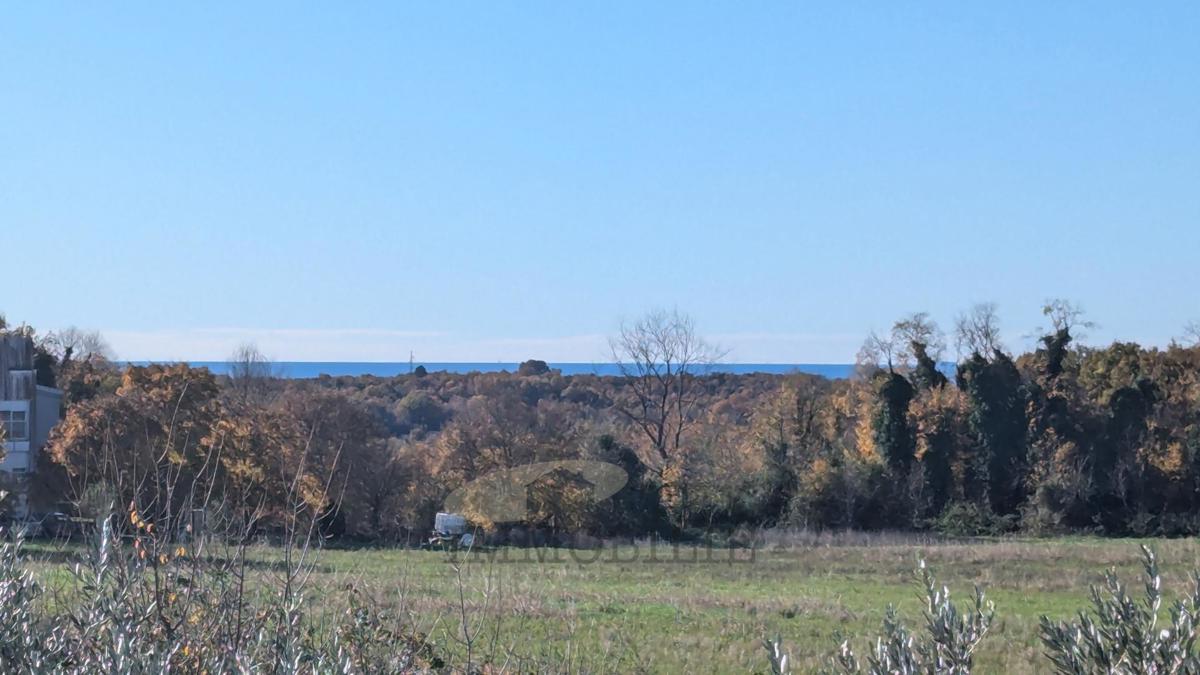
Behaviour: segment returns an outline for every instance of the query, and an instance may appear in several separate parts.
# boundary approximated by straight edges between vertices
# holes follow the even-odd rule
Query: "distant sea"
[[[353,376],[368,375],[387,377],[408,374],[410,370],[409,362],[295,362],[284,361],[272,363],[273,370],[281,377],[297,379],[318,377],[322,375],[339,376]],[[696,372],[743,374],[761,373],[774,374],[804,373],[824,376],[833,379],[848,378],[853,372],[854,364],[774,364],[728,363],[709,366]],[[474,372],[515,372],[520,364],[514,362],[414,362],[411,367],[422,366],[429,372],[469,373]],[[620,375],[618,364],[608,363],[548,363],[549,367],[561,371],[563,375],[593,374],[598,375]],[[189,364],[196,367],[205,367],[217,374],[228,374],[230,363],[217,361],[194,361]],[[144,365],[148,362],[130,362],[136,365]]]

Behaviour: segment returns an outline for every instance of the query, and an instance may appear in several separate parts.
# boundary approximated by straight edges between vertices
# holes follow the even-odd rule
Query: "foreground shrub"
[[[1057,621],[1041,616],[1041,639],[1054,672],[1064,675],[1123,675],[1200,674],[1200,659],[1195,652],[1200,616],[1200,572],[1193,571],[1188,593],[1173,602],[1167,613],[1168,621],[1162,621],[1162,581],[1155,553],[1142,545],[1143,581],[1144,591],[1140,599],[1134,599],[1112,569],[1105,574],[1103,586],[1091,586],[1092,610],[1079,612],[1077,621]],[[894,607],[888,606],[882,635],[877,638],[864,666],[845,640],[829,662],[826,672],[835,674],[868,673],[873,675],[970,674],[973,654],[993,622],[994,608],[977,586],[973,606],[964,613],[951,602],[948,588],[939,588],[923,561],[917,571],[926,601],[924,632],[919,635],[911,633],[899,618]],[[773,675],[791,673],[789,659],[779,639],[764,641]]]
[[[138,538],[132,548],[122,546],[105,521],[93,551],[74,569],[61,598],[49,594],[24,565],[19,538],[0,547],[0,673],[216,673],[433,672],[444,666],[423,637],[357,602],[339,621],[323,624],[306,618],[297,580],[302,568],[289,566],[281,572],[279,586],[248,592],[238,569],[242,561],[201,557],[180,546],[172,553],[158,553]]]
[[[994,605],[986,600],[982,589],[976,587],[972,606],[964,612],[951,602],[949,587],[939,587],[931,572],[922,560],[916,573],[926,601],[924,635],[914,636],[899,618],[894,607],[889,606],[884,622],[884,635],[877,639],[873,653],[868,656],[866,673],[936,673],[959,674],[970,673],[974,651],[990,628],[994,615]],[[846,640],[830,662],[830,673],[855,673],[864,672]]]
[[[1156,555],[1143,545],[1144,593],[1140,600],[1130,596],[1125,585],[1117,578],[1114,570],[1107,571],[1103,587],[1092,586],[1092,613],[1080,612],[1077,622],[1054,622],[1043,616],[1041,622],[1041,634],[1046,653],[1058,673],[1077,675],[1112,673],[1135,675],[1166,673],[1200,673],[1200,661],[1196,657],[1197,617],[1200,613],[1200,575],[1194,572],[1187,594],[1173,603],[1169,611],[1169,621],[1159,628],[1162,599],[1162,584]]]
[[[57,636],[44,634],[42,623],[33,609],[41,594],[41,588],[36,584],[30,571],[19,564],[18,554],[20,541],[14,543],[4,542],[0,547],[0,672],[44,672],[56,658],[62,646],[57,643]]]
[[[913,675],[924,673],[963,675],[971,672],[974,652],[990,628],[994,615],[994,605],[985,599],[983,591],[976,586],[973,602],[965,611],[951,601],[949,588],[939,587],[933,575],[922,560],[917,571],[917,578],[926,604],[924,614],[924,630],[919,634],[912,633],[900,618],[894,606],[888,606],[883,624],[884,633],[876,639],[871,653],[862,664],[847,640],[842,642],[837,653],[830,659],[826,672],[832,674]],[[765,642],[773,673],[780,675],[790,672],[788,658],[778,639]]]

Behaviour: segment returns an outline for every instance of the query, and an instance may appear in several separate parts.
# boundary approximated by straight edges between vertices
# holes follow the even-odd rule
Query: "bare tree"
[[[915,358],[915,354],[918,345],[923,346],[926,352],[936,363],[943,355],[946,345],[944,333],[927,312],[915,312],[902,318],[895,323],[892,330],[893,342],[900,351],[898,355],[905,363],[911,362]]]
[[[613,359],[628,382],[629,397],[618,402],[617,409],[643,433],[648,441],[656,462],[664,464],[680,449],[685,431],[692,423],[696,405],[695,378],[705,368],[723,356],[722,351],[697,335],[693,319],[677,310],[657,310],[649,313],[633,324],[622,324],[619,335],[609,340]]]
[[[1087,335],[1080,329],[1095,329],[1098,324],[1085,318],[1085,311],[1081,306],[1064,299],[1050,299],[1043,304],[1042,312],[1051,322],[1051,332],[1055,333],[1066,330],[1076,342]]]
[[[868,376],[885,366],[890,373],[895,369],[897,357],[897,350],[891,334],[881,335],[875,331],[871,331],[860,348],[856,356],[856,369],[860,375]]]
[[[890,333],[885,335],[872,331],[865,340],[856,357],[856,366],[860,373],[868,373],[885,366],[889,372],[910,370],[914,367],[919,348],[924,349],[926,354],[936,362],[940,359],[945,349],[945,336],[934,320],[925,312],[916,312],[902,318],[894,323]]]
[[[110,346],[99,331],[81,329],[75,326],[71,326],[49,334],[44,342],[47,348],[61,360],[66,361],[74,360],[79,361],[107,361],[114,357]]]
[[[1200,346],[1200,321],[1192,321],[1185,326],[1184,333],[1184,338],[1187,343],[1193,346]]]
[[[270,380],[278,376],[270,359],[264,355],[254,343],[248,342],[238,346],[228,360],[228,371],[233,391],[245,402],[261,400],[268,392]]]
[[[1003,350],[996,304],[991,302],[977,303],[968,311],[958,316],[955,322],[955,330],[956,346],[960,357],[975,354],[988,358],[997,350]]]

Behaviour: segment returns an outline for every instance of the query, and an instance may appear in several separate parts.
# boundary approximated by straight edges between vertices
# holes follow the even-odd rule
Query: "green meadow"
[[[1140,567],[1138,545],[1145,542],[1159,553],[1169,593],[1183,587],[1192,569],[1200,568],[1200,545],[1194,540],[1130,540],[1087,538],[985,540],[955,543],[909,540],[903,537],[857,535],[819,538],[752,551],[642,545],[575,551],[564,549],[502,549],[464,554],[397,549],[322,550],[314,554],[304,585],[309,615],[316,623],[366,603],[415,628],[455,663],[490,661],[499,663],[523,654],[572,672],[766,672],[762,640],[766,636],[780,636],[801,673],[819,667],[845,635],[862,655],[879,629],[886,606],[895,604],[909,623],[920,623],[922,606],[912,574],[918,560],[923,558],[958,599],[968,602],[977,583],[996,604],[997,621],[977,654],[980,672],[1044,672],[1038,636],[1039,617],[1067,618],[1088,605],[1089,588],[1108,567],[1115,567],[1135,588]],[[42,561],[39,572],[52,586],[73,553],[40,546],[29,551]],[[253,573],[261,578],[282,573],[280,550],[260,546],[252,551]]]

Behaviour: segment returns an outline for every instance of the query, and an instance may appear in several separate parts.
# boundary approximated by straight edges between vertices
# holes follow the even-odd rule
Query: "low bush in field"
[[[1014,529],[1013,518],[997,516],[986,507],[973,502],[952,502],[945,507],[940,515],[931,522],[932,529],[944,535],[951,536],[995,536]]]

